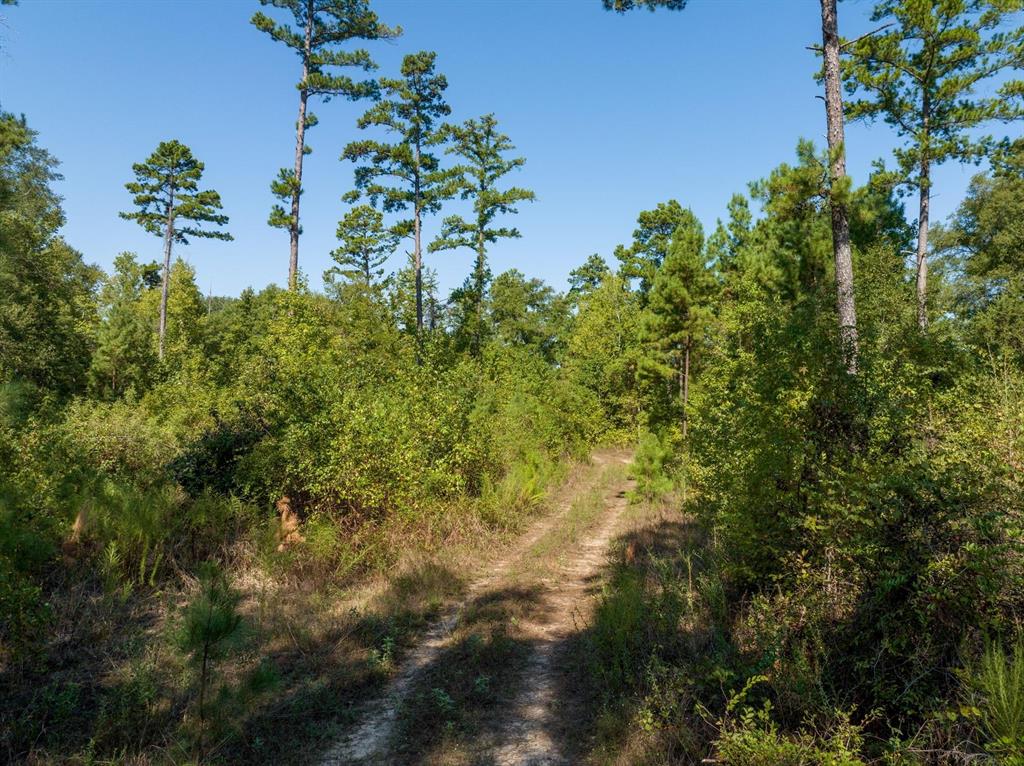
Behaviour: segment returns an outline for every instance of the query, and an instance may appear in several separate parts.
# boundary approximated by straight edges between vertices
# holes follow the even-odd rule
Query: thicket
[[[692,212],[673,199],[639,214],[631,243],[573,269],[566,295],[513,269],[492,277],[486,246],[519,232],[498,222],[534,194],[502,183],[522,163],[492,116],[447,126],[446,81],[429,51],[406,57],[400,77],[357,83],[325,74],[324,66],[373,66],[366,52],[304,51],[301,37],[259,13],[256,24],[303,55],[297,167],[278,176],[271,224],[290,232],[289,289],[246,290],[238,298],[203,298],[189,263],[170,260],[170,245],[195,232],[167,224],[164,266],[122,252],[106,275],[62,239],[57,165],[22,119],[0,115],[0,677],[0,750],[6,759],[287,761],[289,741],[270,735],[279,718],[305,723],[294,739],[312,740],[346,721],[347,705],[387,675],[408,638],[461,586],[457,575],[435,564],[391,571],[414,547],[446,546],[461,535],[513,531],[536,505],[565,457],[582,457],[599,439],[636,442],[636,501],[680,504],[686,512],[628,544],[584,637],[597,696],[601,752],[625,762],[804,764],[1024,762],[1024,528],[1024,229],[1024,146],[983,140],[958,159],[990,158],[954,216],[925,241],[907,220],[897,187],[927,192],[930,181],[878,170],[863,186],[829,185],[830,158],[801,141],[796,157],[730,200],[727,218],[707,236]],[[349,201],[370,200],[345,212],[322,293],[298,270],[299,206],[307,97],[346,93],[377,100],[358,124],[395,142],[356,141],[343,156],[359,163]],[[858,309],[856,366],[838,328],[830,198],[848,213]],[[323,605],[357,577],[384,571],[393,576],[375,610],[338,615]],[[463,246],[474,251],[473,272],[445,300],[425,259]],[[224,224],[216,191],[198,191],[203,164],[170,142],[202,199],[178,200],[197,222]],[[152,157],[135,201],[147,214],[176,165]],[[422,228],[458,196],[473,215],[442,217],[437,240],[424,243]],[[906,259],[916,237],[928,249],[929,281]],[[362,3],[365,39],[394,37]],[[411,263],[387,274],[387,260],[411,236]],[[330,44],[361,35],[331,26]],[[297,24],[323,28],[293,3]],[[981,5],[942,5],[967,16]],[[310,627],[319,608],[328,628]]]
[[[797,166],[784,165],[750,189],[763,214],[752,216],[745,198],[735,197],[730,219],[707,243],[719,286],[713,317],[701,345],[685,441],[678,420],[649,409],[635,468],[640,495],[649,500],[686,491],[690,523],[674,549],[650,543],[651,556],[618,568],[591,634],[596,677],[609,706],[631,724],[609,737],[630,740],[636,762],[690,762],[708,757],[730,764],[825,763],[966,763],[978,758],[1017,764],[1024,755],[1020,731],[1020,639],[1024,602],[1022,554],[1024,375],[1015,339],[1024,330],[1014,309],[1024,243],[1015,233],[1024,214],[1019,146],[1004,163],[977,177],[960,209],[936,235],[929,332],[918,329],[912,273],[903,260],[912,236],[898,201],[878,177],[851,193],[860,350],[857,375],[846,372],[836,325],[829,247],[828,210],[809,181],[820,171],[809,146],[801,145]]]

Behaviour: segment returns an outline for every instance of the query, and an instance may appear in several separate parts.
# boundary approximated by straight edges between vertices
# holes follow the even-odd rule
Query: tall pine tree
[[[857,337],[853,271],[849,224],[845,198],[849,185],[845,170],[845,143],[839,55],[841,50],[836,7],[836,0],[820,0],[824,66],[822,72],[826,92],[825,96],[830,178],[829,197],[832,220],[832,238],[839,325],[847,369],[852,375],[857,370]],[[685,8],[687,0],[603,0],[604,9],[623,13],[637,8],[679,10]],[[717,231],[714,236],[716,249],[721,250],[723,238]]]
[[[438,212],[444,200],[454,195],[452,171],[441,170],[439,158],[431,151],[444,140],[447,131],[437,122],[451,112],[443,96],[448,84],[444,75],[435,73],[436,53],[423,51],[404,57],[400,79],[382,78],[379,84],[384,97],[359,119],[358,128],[380,127],[397,137],[394,143],[371,140],[352,142],[344,150],[341,159],[361,163],[355,170],[356,192],[347,196],[351,201],[363,191],[376,206],[379,202],[386,212],[411,210],[413,217],[398,224],[394,230],[403,235],[412,235],[414,240],[413,261],[415,280],[417,333],[423,328],[422,272],[423,266],[421,239],[422,219],[424,215]]]
[[[132,165],[136,180],[126,184],[127,190],[132,193],[136,211],[119,213],[122,218],[135,221],[149,233],[164,237],[164,250],[158,336],[158,357],[163,359],[167,317],[167,304],[169,288],[172,247],[174,243],[188,244],[188,237],[212,238],[231,241],[232,236],[226,232],[200,228],[201,224],[226,225],[229,217],[219,212],[222,208],[219,194],[212,190],[198,190],[205,164],[196,159],[188,147],[176,140],[161,142],[146,162]]]
[[[657,271],[642,320],[642,333],[663,360],[663,372],[670,372],[673,368],[677,377],[679,397],[682,410],[682,433],[685,439],[687,434],[688,406],[692,356],[713,316],[712,302],[717,285],[714,275],[707,266],[702,226],[690,210],[685,209],[674,234],[666,256]]]
[[[472,199],[474,215],[470,222],[457,214],[444,219],[440,235],[428,248],[433,252],[465,247],[474,251],[476,255],[472,274],[462,289],[462,296],[468,297],[470,352],[479,357],[485,328],[484,305],[490,273],[487,261],[487,245],[503,238],[517,238],[521,235],[516,228],[494,226],[494,221],[499,215],[516,214],[518,202],[535,200],[534,192],[517,186],[499,190],[498,185],[504,176],[521,167],[525,162],[524,158],[506,158],[506,154],[516,149],[509,138],[498,131],[496,118],[490,113],[477,120],[469,119],[463,125],[450,127],[452,143],[446,151],[461,158],[461,163],[454,168],[460,197],[465,200]]]
[[[377,96],[377,86],[374,80],[356,81],[345,75],[331,73],[334,68],[354,67],[366,71],[377,68],[366,50],[343,50],[340,46],[354,39],[366,40],[391,39],[401,34],[401,29],[388,27],[380,23],[366,0],[260,0],[262,4],[284,9],[292,14],[295,26],[280,24],[261,12],[255,13],[251,21],[257,28],[293,50],[301,60],[301,77],[296,86],[299,92],[294,168],[282,168],[271,186],[272,192],[285,204],[273,206],[268,223],[274,227],[288,229],[290,238],[289,288],[295,290],[297,282],[299,237],[301,233],[300,208],[304,156],[312,151],[305,141],[305,131],[318,123],[315,115],[307,110],[310,97],[328,101],[335,96],[352,100]]]
[[[976,130],[991,120],[1011,120],[1024,116],[1019,99],[1024,91],[1024,82],[1009,80],[985,97],[975,93],[980,86],[1006,69],[1021,67],[1024,44],[1024,26],[1006,30],[1004,23],[1009,13],[1022,7],[1018,0],[945,0],[941,2],[920,2],[916,0],[884,0],[876,6],[872,18],[890,25],[879,33],[862,37],[845,48],[850,58],[842,65],[848,93],[862,97],[847,106],[851,120],[885,120],[906,142],[895,154],[903,181],[918,192],[919,204],[916,276],[918,323],[922,330],[927,327],[927,265],[932,167],[948,160],[978,161],[986,154],[991,141],[976,137]]]
[[[633,234],[633,244],[629,247],[618,246],[613,254],[621,263],[621,274],[629,280],[638,280],[641,299],[645,300],[653,284],[655,274],[666,256],[674,233],[678,227],[688,221],[687,212],[675,199],[664,203],[659,203],[655,209],[641,212],[637,220],[638,227]]]
[[[832,230],[832,238],[838,317],[842,352],[848,373],[856,374],[858,365],[858,343],[849,219],[846,199],[849,188],[849,180],[846,174],[844,110],[840,69],[840,44],[836,0],[820,0],[823,42],[822,50],[823,60],[822,77],[825,89],[826,120],[829,155],[829,182],[828,193]]]

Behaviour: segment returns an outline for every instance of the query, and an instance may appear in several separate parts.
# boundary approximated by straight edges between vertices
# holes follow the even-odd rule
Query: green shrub
[[[850,723],[847,716],[839,715],[837,723],[830,732],[801,731],[794,734],[783,734],[771,716],[771,706],[767,702],[760,708],[742,707],[738,714],[721,722],[719,736],[715,743],[716,762],[729,766],[864,766],[866,762],[860,756],[862,737],[860,728]]]
[[[964,671],[967,711],[976,719],[984,735],[985,748],[1000,759],[1001,763],[1016,765],[1024,763],[1024,640],[1017,639],[1008,653],[998,642],[988,641],[978,661]]]
[[[631,474],[636,481],[632,496],[635,501],[653,502],[671,493],[674,487],[671,471],[672,464],[675,458],[674,454],[656,434],[645,432],[641,434],[631,468]]]

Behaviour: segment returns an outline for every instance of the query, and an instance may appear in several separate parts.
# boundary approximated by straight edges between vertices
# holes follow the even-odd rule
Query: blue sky
[[[568,272],[595,251],[608,257],[616,244],[629,241],[637,213],[672,197],[691,207],[710,231],[732,194],[792,157],[799,136],[824,144],[824,108],[812,76],[817,62],[806,46],[821,39],[817,0],[694,0],[683,13],[607,14],[595,0],[380,0],[373,4],[382,20],[406,30],[398,41],[367,44],[383,74],[395,74],[403,54],[425,49],[438,51],[438,69],[449,78],[448,99],[458,120],[492,111],[528,161],[513,181],[538,193],[515,220],[524,237],[492,247],[494,273],[514,267],[563,289]],[[41,141],[62,163],[67,239],[91,261],[108,268],[117,252],[133,249],[145,260],[159,258],[161,242],[116,214],[131,203],[123,185],[160,140],[179,138],[206,164],[205,184],[221,192],[235,242],[200,240],[177,251],[196,267],[201,290],[225,295],[286,281],[288,235],[265,225],[272,199],[268,182],[293,158],[298,59],[247,23],[258,3],[249,0],[23,1],[21,5],[1,10],[0,104],[4,110],[25,114]],[[338,101],[313,106],[321,123],[307,134],[314,151],[306,161],[300,266],[317,288],[330,261],[336,223],[346,208],[339,198],[352,187],[352,164],[337,161],[345,143],[361,136],[354,123],[367,104]],[[887,126],[848,126],[849,169],[862,182],[874,158],[888,156],[895,140]],[[944,218],[957,204],[975,168],[946,165],[937,172],[933,213]],[[430,255],[445,290],[458,285],[469,271],[470,252]],[[841,31],[850,38],[870,29],[871,0],[849,0],[840,4]],[[437,231],[438,219],[427,222],[428,237]]]

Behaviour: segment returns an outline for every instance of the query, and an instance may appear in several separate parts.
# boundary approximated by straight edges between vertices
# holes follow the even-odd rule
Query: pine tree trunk
[[[921,330],[926,330],[928,325],[927,306],[927,250],[929,219],[929,192],[926,182],[928,169],[926,160],[922,165],[922,184],[920,189],[919,212],[919,226],[916,259],[916,284],[918,325]]]
[[[421,237],[420,211],[417,203],[417,207],[414,213],[414,261],[415,283],[416,313],[416,327],[418,336],[423,326],[422,276]]]
[[[421,212],[420,159],[420,149],[418,144],[415,148],[414,199],[414,261],[416,305],[416,320],[417,342],[419,342],[423,324],[422,275],[421,230]]]
[[[828,145],[830,160],[830,202],[840,338],[846,367],[850,374],[857,373],[858,357],[858,339],[854,293],[854,284],[848,215],[845,203],[833,192],[846,174],[843,104],[841,92],[840,55],[836,0],[821,0],[825,94]]]
[[[295,184],[292,194],[289,231],[290,237],[290,252],[288,284],[290,290],[297,289],[298,257],[300,228],[299,224],[300,202],[303,162],[305,151],[304,140],[308,95],[306,84],[309,72],[309,60],[311,53],[311,40],[314,10],[312,0],[308,0],[307,4],[302,77],[302,87],[300,91],[300,100],[296,130],[296,149],[294,169],[294,178]]]
[[[173,207],[173,192],[168,207],[168,211],[164,239],[164,261],[163,265],[161,297],[159,317],[158,342],[158,357],[161,361],[164,357],[166,327],[167,323],[167,309],[169,289],[169,274],[174,230]]]

